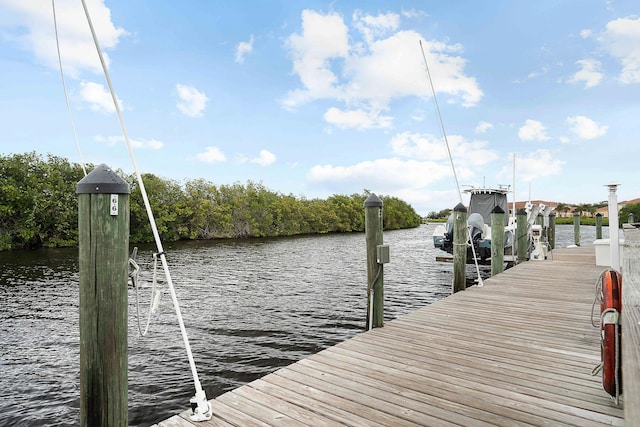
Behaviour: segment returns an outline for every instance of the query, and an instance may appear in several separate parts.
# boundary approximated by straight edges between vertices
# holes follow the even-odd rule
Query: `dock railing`
[[[623,282],[622,289],[623,295],[622,320],[622,356],[624,415],[625,425],[640,425],[640,368],[640,310],[640,230],[632,225],[624,223],[624,250],[622,264],[622,274]]]

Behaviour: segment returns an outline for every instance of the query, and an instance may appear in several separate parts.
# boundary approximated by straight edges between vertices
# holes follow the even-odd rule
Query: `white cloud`
[[[325,121],[330,124],[342,129],[353,128],[361,130],[363,129],[378,128],[389,128],[392,124],[392,117],[380,115],[380,112],[363,110],[341,110],[332,106],[325,112],[324,117]]]
[[[360,10],[356,10],[353,15],[354,26],[362,33],[367,44],[371,44],[375,38],[389,33],[398,29],[400,22],[400,15],[393,13],[379,14],[376,16],[368,15],[364,15]]]
[[[93,82],[83,81],[80,84],[80,96],[82,100],[88,103],[91,110],[109,113],[115,113],[115,108],[111,94],[105,87],[104,85]],[[118,105],[121,111],[123,108],[123,102],[118,98]]]
[[[551,68],[547,65],[544,65],[541,70],[532,72],[527,75],[527,79],[533,79],[548,74]]]
[[[493,124],[485,121],[480,121],[476,127],[475,129],[475,133],[478,134],[482,134],[487,132],[489,130],[494,128]]]
[[[204,152],[196,154],[196,158],[201,161],[206,163],[210,163],[223,162],[227,160],[226,156],[220,149],[216,147],[210,146],[206,147]]]
[[[411,19],[412,18],[419,18],[429,16],[426,12],[414,9],[406,10],[403,9],[401,12],[402,17]]]
[[[580,31],[580,37],[584,38],[582,39],[587,39],[591,37],[592,35],[592,30],[588,29],[584,29]]]
[[[601,81],[603,77],[603,73],[601,71],[601,64],[599,61],[590,59],[582,59],[575,63],[582,68],[574,74],[568,81],[570,83],[577,83],[584,82],[586,88],[590,88],[598,85]]]
[[[572,133],[581,140],[590,140],[605,135],[608,128],[608,126],[602,125],[584,116],[573,116],[566,119]]]
[[[640,18],[626,17],[628,18],[621,18],[611,21],[607,24],[606,29],[599,38],[599,40],[607,52],[613,57],[620,61],[622,68],[619,79],[623,84],[629,84],[640,83]]]
[[[209,100],[205,93],[198,91],[195,87],[184,85],[178,83],[176,87],[178,94],[177,108],[184,114],[190,117],[202,117],[208,101]]]
[[[251,163],[255,163],[260,165],[263,166],[268,166],[276,162],[276,156],[272,153],[265,149],[263,149],[262,151],[261,149],[259,156],[255,158],[250,160]]]
[[[343,188],[347,186],[354,189],[371,188],[384,192],[400,187],[409,188],[423,188],[429,184],[450,176],[450,170],[447,166],[428,161],[406,160],[395,158],[379,159],[371,161],[366,161],[350,166],[318,165],[311,168],[307,176],[312,183],[332,188]]]
[[[475,79],[464,74],[465,60],[459,56],[463,48],[459,45],[425,40],[418,32],[399,30],[400,16],[392,13],[371,16],[357,12],[353,14],[354,25],[363,35],[364,41],[358,41],[350,32],[341,15],[332,12],[325,15],[306,9],[302,14],[302,32],[290,35],[287,44],[293,63],[293,71],[299,78],[302,86],[288,92],[280,102],[284,109],[293,110],[306,103],[324,99],[340,104],[329,107],[324,117],[329,123],[340,127],[377,128],[389,126],[393,117],[379,115],[383,111],[388,111],[392,100],[408,96],[427,97],[431,96],[423,60],[419,54],[419,41],[423,39],[423,44],[437,92],[449,95],[449,102],[458,102],[467,107],[476,105],[483,95]]]
[[[283,107],[287,109],[293,109],[302,104],[317,99],[334,97],[339,95],[334,86],[338,79],[331,69],[330,61],[346,57],[349,51],[348,34],[348,29],[339,14],[333,13],[322,15],[310,10],[303,10],[302,15],[302,34],[292,34],[286,42],[293,60],[293,70],[299,77],[305,89],[300,89],[289,92],[282,102]]]
[[[442,138],[431,135],[407,132],[403,132],[396,135],[392,138],[390,143],[393,155],[422,160],[436,161],[448,164],[449,160],[446,146]],[[483,165],[496,160],[498,157],[495,151],[487,149],[488,141],[467,141],[464,137],[457,135],[449,135],[447,138],[449,145],[449,149],[456,165],[457,166],[465,167]]]
[[[248,42],[240,42],[236,47],[235,58],[235,62],[242,64],[244,61],[245,56],[253,51],[254,36],[252,34]]]
[[[518,137],[523,141],[541,141],[548,140],[549,138],[546,133],[546,127],[539,121],[527,119],[524,125],[519,129],[518,133]]]
[[[553,158],[552,154],[549,150],[541,149],[529,153],[517,155],[516,160],[516,181],[530,182],[546,176],[558,175],[562,172],[562,168],[565,162]],[[513,165],[507,165],[498,174],[496,179],[510,183],[513,178]]]
[[[135,139],[129,138],[129,142],[130,142],[133,148],[140,149],[149,149],[156,150],[160,149],[164,147],[164,142],[156,139]],[[124,136],[108,136],[96,135],[94,138],[97,142],[104,143],[110,146],[114,146],[117,144],[124,144]]]
[[[59,67],[56,47],[55,34],[52,28],[52,11],[49,3],[45,8],[44,2],[17,0],[3,0],[3,6],[12,12],[10,28],[4,28],[4,36],[26,50],[33,53],[38,62],[55,69]],[[79,78],[80,72],[87,71],[102,74],[102,69],[88,26],[85,14],[80,2],[69,0],[57,0],[55,4],[60,47],[64,70],[70,77]],[[111,10],[105,6],[104,0],[87,1],[93,23],[102,51],[114,49],[127,33],[124,29],[116,26],[111,20]],[[105,63],[109,64],[109,56],[104,52]]]

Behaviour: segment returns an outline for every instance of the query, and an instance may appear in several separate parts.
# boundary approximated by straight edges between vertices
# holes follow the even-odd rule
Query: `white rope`
[[[458,180],[456,171],[450,149],[441,113],[439,107],[433,82],[424,50],[421,39],[419,41],[420,47],[425,65],[429,82],[433,97],[434,102],[438,116],[442,134],[450,163],[450,166],[453,174],[460,204],[464,204],[463,203],[460,187]],[[468,237],[472,251],[474,262],[476,269],[478,283],[477,287],[483,287],[483,282],[480,273],[477,257],[471,234],[471,232],[467,226],[467,231]]]
[[[203,416],[207,413],[210,413],[210,408],[206,400],[206,396],[199,380],[189,341],[172,280],[167,263],[166,258],[153,213],[151,209],[147,194],[133,151],[132,145],[129,139],[118,102],[94,28],[86,5],[86,1],[82,0],[82,3],[104,74],[114,105],[116,112],[135,172],[145,207],[150,223],[160,259],[165,273],[167,283],[176,313],[193,378],[196,392],[199,414]]]
[[[158,262],[157,254],[153,253],[154,262],[152,283],[152,287],[146,323],[144,330],[141,325],[141,321],[139,297],[139,283],[138,278],[139,266],[133,257],[129,259],[129,263],[133,270],[130,274],[131,280],[135,290],[136,313],[137,325],[139,333],[143,337],[147,335],[151,320],[151,315],[155,313],[158,307],[160,297],[161,293],[159,289],[157,289],[157,266]]]
[[[74,123],[73,119],[66,85],[64,75],[61,57],[57,24],[55,4],[55,0],[52,0],[52,6],[54,26],[57,53],[61,78],[67,109],[68,115],[70,122],[75,142],[77,148],[82,169],[85,177],[87,174],[86,167],[83,158]]]

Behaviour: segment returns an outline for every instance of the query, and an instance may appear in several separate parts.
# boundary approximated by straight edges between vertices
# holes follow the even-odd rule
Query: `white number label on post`
[[[113,194],[111,196],[110,209],[110,213],[113,217],[118,215],[118,194]]]

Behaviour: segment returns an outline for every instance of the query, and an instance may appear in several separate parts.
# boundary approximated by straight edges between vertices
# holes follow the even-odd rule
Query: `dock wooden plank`
[[[623,425],[623,412],[602,389],[600,377],[591,376],[591,369],[600,362],[599,330],[591,325],[591,314],[596,281],[604,269],[595,265],[594,247],[555,250],[549,260],[523,263],[485,281],[482,287],[475,286],[389,322],[385,326],[359,335],[212,400],[216,419],[199,425],[217,425],[216,421],[224,420],[230,425],[302,425],[325,426],[335,425],[434,426],[531,426],[584,426]],[[189,419],[185,413],[158,425],[164,427],[184,427],[181,420]]]
[[[632,225],[624,224],[624,254],[621,265],[622,273],[622,290],[623,294],[622,319],[622,346],[623,394],[626,403],[624,413],[629,425],[640,425],[640,298],[640,249],[640,230]]]

